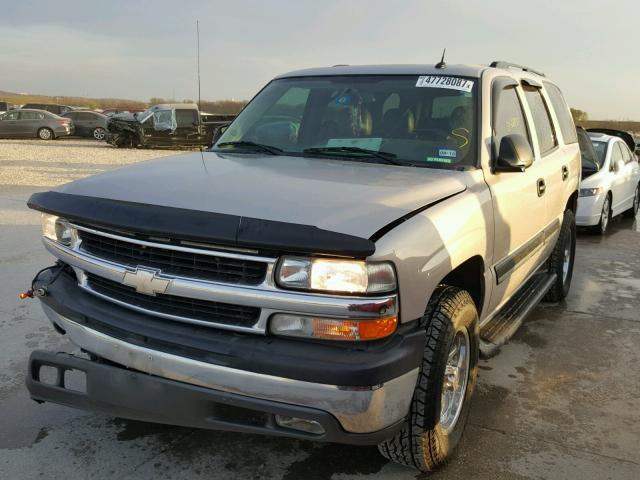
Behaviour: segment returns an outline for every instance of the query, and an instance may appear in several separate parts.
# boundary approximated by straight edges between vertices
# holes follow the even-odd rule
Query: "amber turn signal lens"
[[[397,328],[397,315],[371,319],[341,319],[310,317],[292,314],[275,314],[271,321],[270,327],[271,333],[278,335],[348,341],[369,341],[383,338],[392,334]]]

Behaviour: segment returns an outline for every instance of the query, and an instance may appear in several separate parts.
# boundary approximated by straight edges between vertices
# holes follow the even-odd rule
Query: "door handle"
[[[562,180],[565,181],[566,181],[569,175],[569,170],[567,166],[565,165],[563,166],[562,167]]]
[[[538,196],[541,197],[543,196],[546,190],[546,185],[544,179],[541,178],[537,180],[537,188]]]

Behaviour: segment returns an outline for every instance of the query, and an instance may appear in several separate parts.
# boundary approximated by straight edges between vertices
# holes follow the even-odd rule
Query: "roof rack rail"
[[[490,65],[490,67],[507,69],[508,68],[514,68],[521,69],[522,71],[529,72],[543,77],[547,77],[544,73],[525,66],[513,63],[502,61],[493,61]]]

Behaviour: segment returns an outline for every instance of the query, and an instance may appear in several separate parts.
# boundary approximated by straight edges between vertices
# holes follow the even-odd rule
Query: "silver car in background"
[[[0,116],[0,138],[39,138],[43,140],[52,140],[59,137],[73,135],[75,128],[72,119],[64,118],[43,110],[29,109],[19,109],[10,111]]]
[[[601,234],[605,234],[609,225],[611,218],[623,213],[633,216],[637,214],[640,201],[640,167],[637,158],[625,142],[619,137],[598,132],[589,132],[599,166],[599,170],[591,175],[585,177],[585,171],[583,167],[583,177],[579,194],[576,222],[577,226],[587,226],[592,227]]]

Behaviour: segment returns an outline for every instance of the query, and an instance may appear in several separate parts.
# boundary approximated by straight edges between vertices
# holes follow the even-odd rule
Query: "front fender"
[[[423,315],[430,297],[442,280],[454,269],[474,256],[480,256],[485,266],[492,264],[493,248],[493,212],[489,190],[482,182],[464,192],[426,210],[399,225],[376,242],[376,250],[371,260],[383,260],[393,262],[397,270],[400,299],[400,321],[405,322],[417,319]],[[485,306],[490,295],[492,282],[490,270],[485,267],[484,277],[485,283]]]

